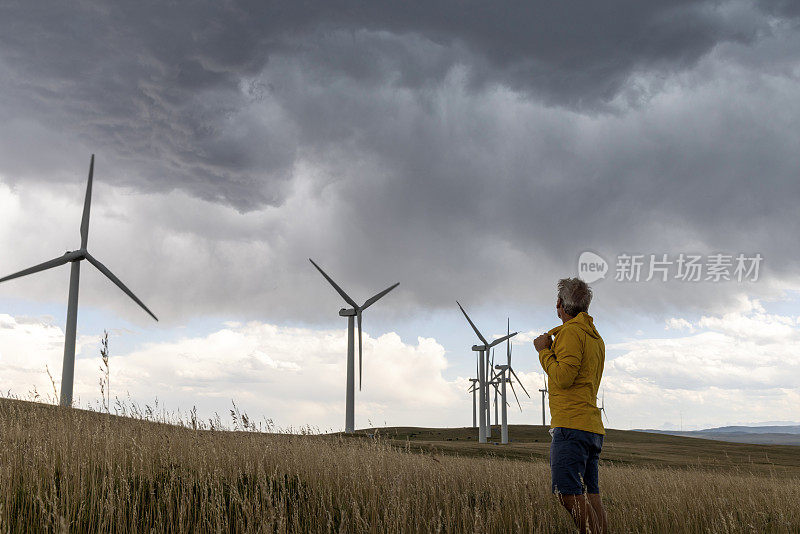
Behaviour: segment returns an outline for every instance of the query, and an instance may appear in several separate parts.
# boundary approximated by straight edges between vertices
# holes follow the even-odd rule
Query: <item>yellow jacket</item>
[[[562,427],[587,431],[601,434],[605,434],[600,412],[596,405],[597,394],[602,376],[605,352],[604,342],[594,326],[592,317],[582,311],[574,318],[548,332],[555,337],[551,348],[539,351],[539,360],[548,377],[549,403],[551,414],[551,427]]]

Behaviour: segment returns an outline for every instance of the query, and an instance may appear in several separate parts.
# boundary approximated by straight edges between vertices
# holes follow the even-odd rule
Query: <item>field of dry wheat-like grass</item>
[[[0,532],[127,532],[131,531],[182,532],[570,532],[570,523],[549,492],[549,468],[544,462],[450,456],[415,452],[379,439],[357,439],[331,435],[286,435],[240,431],[205,430],[0,399]],[[800,479],[696,470],[607,466],[601,471],[603,496],[613,532],[800,532]]]

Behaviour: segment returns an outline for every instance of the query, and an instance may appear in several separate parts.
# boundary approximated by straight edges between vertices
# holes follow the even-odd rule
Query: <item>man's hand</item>
[[[534,346],[537,352],[539,352],[544,349],[551,347],[552,343],[552,339],[549,334],[545,333],[537,337],[534,341]]]

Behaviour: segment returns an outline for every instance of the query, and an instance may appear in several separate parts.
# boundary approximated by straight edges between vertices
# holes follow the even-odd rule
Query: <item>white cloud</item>
[[[201,414],[224,413],[230,406],[231,399],[251,413],[273,419],[278,425],[298,427],[308,425],[324,428],[341,428],[344,416],[346,332],[342,330],[312,330],[252,322],[244,324],[231,323],[222,329],[200,337],[190,337],[162,343],[151,343],[128,354],[115,354],[113,336],[111,340],[111,394],[152,404],[156,397],[166,408],[187,410],[196,405]],[[466,396],[462,394],[460,380],[448,381],[441,375],[448,366],[443,347],[433,339],[418,338],[416,346],[404,343],[396,333],[389,333],[373,338],[364,333],[363,392],[357,392],[356,420],[358,426],[366,426],[370,420],[377,424],[436,424],[458,412],[465,412]],[[64,335],[60,328],[37,321],[23,321],[0,314],[0,388],[25,396],[33,386],[41,393],[53,391],[44,369],[47,364],[59,385]],[[75,379],[75,397],[84,405],[99,398],[100,361],[96,336],[82,336],[77,351]],[[459,419],[466,421],[466,412]]]
[[[688,320],[681,318],[670,318],[666,320],[665,330],[687,330],[690,332],[694,332],[694,328]]]
[[[621,352],[621,356],[607,359],[602,391],[611,427],[681,427],[688,429],[758,421],[795,420],[800,398],[796,385],[800,380],[800,329],[796,318],[765,313],[761,306],[751,306],[745,311],[693,321],[676,317],[676,324],[692,326],[682,337],[634,339],[608,344],[609,353]],[[111,388],[114,395],[152,404],[156,397],[166,409],[187,411],[197,405],[200,415],[226,414],[232,399],[252,416],[273,419],[279,426],[296,428],[308,425],[325,430],[342,428],[344,415],[346,331],[278,326],[257,322],[225,322],[218,330],[205,334],[149,344],[125,354],[115,353],[115,337],[111,337]],[[415,344],[406,343],[394,332],[373,338],[365,332],[363,390],[356,393],[356,426],[379,425],[462,426],[471,423],[471,395],[467,391],[467,377],[447,378],[448,356],[438,340],[419,337]],[[54,395],[44,368],[47,364],[59,385],[64,333],[48,319],[0,316],[0,389],[24,396],[35,386],[39,393]],[[79,336],[75,392],[83,405],[99,398],[100,367],[98,334]],[[510,398],[509,422],[529,424],[540,421],[542,373],[536,371],[517,373],[531,396],[529,400],[518,386],[523,412]],[[770,334],[752,337],[751,329]],[[519,335],[528,338],[539,330]]]
[[[617,423],[626,426],[624,419],[628,418],[631,426],[647,426],[671,416],[673,425],[682,412],[685,423],[699,427],[717,426],[735,422],[796,419],[798,394],[797,385],[800,381],[800,328],[796,317],[769,314],[756,302],[739,311],[715,317],[705,316],[693,323],[681,318],[669,319],[666,326],[689,331],[683,337],[642,339],[611,344],[607,348],[624,351],[622,355],[606,363],[604,384],[608,393],[607,404],[611,418],[615,412],[623,419]]]

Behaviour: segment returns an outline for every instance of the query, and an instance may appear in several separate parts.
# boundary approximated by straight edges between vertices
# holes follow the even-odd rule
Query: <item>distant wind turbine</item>
[[[87,249],[94,166],[94,154],[91,158],[82,220],[80,228],[81,244],[80,249],[75,251],[68,251],[62,256],[18,272],[0,279],[0,283],[70,263],[71,267],[68,302],[68,306],[62,372],[60,402],[61,406],[72,406],[73,395],[74,369],[80,270],[80,262],[85,259],[107,277],[158,322],[157,317],[108,269],[90,254]]]
[[[487,372],[487,367],[490,349],[517,334],[517,332],[494,340],[490,344],[477,328],[459,302],[457,300],[457,304],[477,336],[483,344],[481,345],[473,345],[472,350],[479,353],[479,377],[478,375],[480,392],[479,399],[479,443],[487,443],[487,416],[489,401],[489,385],[490,379]]]
[[[605,418],[607,423],[610,424],[610,422],[605,411],[604,404],[604,389],[601,398],[601,405],[599,408]]]
[[[538,390],[542,395],[542,426],[546,426],[545,412],[545,408],[546,396],[548,393],[547,381],[547,377],[546,373],[543,373],[544,388]]]
[[[396,283],[365,301],[360,307],[349,295],[310,258],[308,259],[339,294],[353,308],[341,308],[338,315],[348,318],[348,340],[347,373],[346,410],[345,433],[354,433],[354,398],[355,394],[354,377],[354,317],[356,318],[358,333],[359,359],[359,390],[361,389],[362,367],[362,312],[400,284]]]
[[[470,378],[471,385],[467,391],[472,393],[472,403],[473,407],[472,416],[472,428],[477,428],[477,415],[476,394],[478,390],[477,384],[478,380],[477,378]]]
[[[530,396],[511,365],[512,349],[510,329],[510,318],[507,324],[507,330],[508,334],[505,338],[507,346],[507,365],[495,365],[494,369],[498,370],[499,380],[501,386],[502,408],[501,439],[501,443],[505,444],[509,443],[507,413],[507,397],[506,382],[510,385],[513,393],[520,409],[522,410],[520,402],[513,385],[510,375],[514,376],[525,393],[530,399]]]

